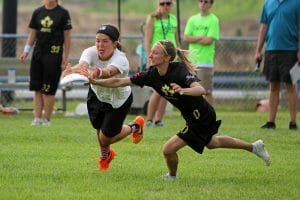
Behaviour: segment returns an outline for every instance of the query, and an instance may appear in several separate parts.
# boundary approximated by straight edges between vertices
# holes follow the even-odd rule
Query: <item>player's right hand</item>
[[[28,53],[24,52],[23,51],[19,57],[19,61],[23,63],[26,59],[28,55]]]
[[[68,63],[65,68],[65,69],[62,73],[62,78],[72,73],[73,73],[72,67],[70,63]]]

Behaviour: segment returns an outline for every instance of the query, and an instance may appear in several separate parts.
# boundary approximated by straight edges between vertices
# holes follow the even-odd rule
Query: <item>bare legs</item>
[[[175,135],[172,137],[164,144],[163,149],[163,154],[165,158],[166,163],[169,171],[169,175],[171,176],[175,176],[177,175],[177,171],[179,160],[177,153],[178,150],[187,145],[185,142],[176,135]]]
[[[216,136],[214,135],[211,140],[207,146],[208,149],[223,148],[240,149],[245,150],[251,152],[252,152],[252,144],[249,143],[239,139],[234,138],[227,136]]]
[[[120,133],[113,137],[109,137],[105,136],[105,135],[101,130],[97,130],[97,134],[98,140],[100,147],[100,151],[101,159],[106,159],[110,150],[110,144],[112,144],[121,140],[127,136],[131,134],[132,130],[130,126],[126,125],[123,125],[123,126]]]
[[[297,93],[295,85],[291,84],[286,84],[286,88],[288,93],[288,101],[290,116],[291,122],[297,122],[297,102],[298,98],[297,97]]]
[[[177,151],[187,145],[183,140],[176,135],[175,135],[166,142],[163,148],[163,154],[165,158],[167,166],[169,171],[169,175],[173,176],[177,176],[177,171],[179,160],[177,153]],[[252,152],[252,144],[238,139],[227,136],[216,136],[214,135],[211,140],[207,146],[208,149],[223,148],[240,149]]]
[[[37,118],[41,119],[42,118],[43,102],[43,95],[40,91],[36,91],[34,95],[34,117]]]
[[[268,121],[271,122],[275,122],[276,114],[277,114],[277,110],[279,103],[280,87],[280,83],[278,82],[271,82],[269,85],[270,89],[269,102],[269,106]]]
[[[48,120],[50,120],[52,115],[53,110],[55,101],[55,96],[53,95],[47,95],[43,94],[39,91],[36,91],[34,94],[34,117],[40,119],[43,117],[43,109],[44,111],[44,118]]]
[[[270,90],[269,102],[270,110],[268,114],[268,121],[271,122],[275,122],[277,112],[277,108],[279,104],[280,98],[279,100],[280,94],[280,83],[278,82],[272,82],[269,84]],[[288,102],[290,117],[290,121],[292,122],[296,122],[297,116],[297,94],[296,87],[292,84],[290,84],[286,83],[286,87],[288,95]]]
[[[53,111],[54,107],[55,100],[55,96],[53,95],[43,95],[44,105],[44,118],[50,121]]]
[[[97,134],[99,143],[100,144],[104,146],[109,146],[109,145],[121,140],[127,136],[131,134],[132,131],[130,126],[126,125],[123,125],[122,129],[120,133],[113,137],[109,137],[105,136],[101,130],[97,130]]]

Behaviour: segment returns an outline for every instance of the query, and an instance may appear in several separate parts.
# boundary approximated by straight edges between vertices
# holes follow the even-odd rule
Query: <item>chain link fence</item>
[[[215,106],[219,106],[225,105],[231,108],[237,108],[243,110],[253,110],[259,100],[268,98],[268,84],[261,73],[261,69],[255,72],[255,65],[254,56],[256,44],[256,38],[227,38],[221,38],[216,44],[214,87],[213,93],[215,100]],[[0,37],[1,54],[0,69],[0,78],[1,104],[18,107],[21,110],[32,110],[32,101],[33,93],[28,90],[30,55],[25,63],[18,62],[18,55],[22,52],[26,41],[27,35],[23,34],[2,34]],[[142,69],[143,55],[141,55],[140,46],[143,42],[143,35],[123,35],[120,40],[129,59],[131,68],[131,74]],[[75,85],[71,88],[59,88],[56,97],[57,99],[56,108],[65,111],[69,102],[73,100],[85,101],[87,88],[82,86]],[[72,46],[70,54],[70,62],[76,65],[83,49],[88,47],[94,45],[94,35],[72,34]],[[134,96],[133,108],[139,109],[143,109],[151,91],[147,89],[134,88]],[[7,75],[15,71],[15,78]],[[283,90],[281,98],[286,98],[285,90]],[[182,43],[182,48],[187,48],[187,44]],[[2,55],[12,55],[5,57]]]

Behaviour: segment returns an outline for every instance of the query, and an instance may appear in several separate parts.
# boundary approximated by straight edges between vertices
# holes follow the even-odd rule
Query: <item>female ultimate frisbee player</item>
[[[96,129],[100,148],[99,170],[107,170],[111,161],[115,157],[115,153],[114,149],[110,148],[110,145],[124,138],[130,134],[133,143],[139,143],[143,136],[143,130],[144,120],[141,116],[137,116],[132,124],[126,125],[123,124],[133,100],[131,87],[127,86],[114,88],[103,87],[95,84],[90,84],[87,100],[88,113],[92,126]],[[102,25],[96,33],[95,45],[84,50],[77,65],[73,67],[69,64],[63,73],[63,77],[69,74],[84,71],[93,72],[92,78],[127,77],[128,76],[129,68],[129,63],[125,55],[121,50],[121,46],[119,42],[119,37],[120,35],[118,29],[112,25]]]
[[[90,75],[90,84],[99,85],[105,87],[122,87],[133,84],[138,85],[142,87],[146,85],[153,88],[162,96],[179,109],[186,122],[186,126],[164,144],[163,152],[169,172],[163,178],[172,180],[177,178],[177,171],[179,158],[176,152],[187,145],[191,147],[194,151],[201,154],[206,146],[208,149],[223,148],[242,149],[253,153],[264,160],[266,165],[270,165],[270,156],[265,148],[262,140],[258,140],[252,144],[238,139],[227,136],[217,136],[216,134],[222,121],[216,119],[216,114],[213,107],[208,103],[202,95],[206,93],[205,89],[201,86],[195,72],[194,68],[181,50],[175,48],[171,41],[163,40],[156,43],[152,48],[149,57],[151,65],[148,71],[137,73],[131,77],[122,78],[94,79]],[[173,62],[177,54],[182,62]]]

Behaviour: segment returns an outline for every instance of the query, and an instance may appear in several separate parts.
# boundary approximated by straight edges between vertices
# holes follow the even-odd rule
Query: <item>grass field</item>
[[[62,113],[55,113],[51,127],[29,127],[33,114],[29,112],[13,116],[0,115],[0,199],[6,200],[19,199],[105,199],[109,200],[120,199],[171,199],[190,200],[195,199],[216,200],[220,199],[227,200],[241,199],[246,200],[284,199],[293,200],[300,199],[300,131],[288,131],[288,113],[282,110],[278,115],[277,130],[263,130],[259,128],[266,119],[266,114],[250,112],[218,112],[218,116],[223,122],[219,134],[226,134],[252,142],[260,138],[264,140],[272,159],[271,167],[266,167],[262,161],[252,154],[238,150],[205,150],[204,155],[198,155],[189,148],[185,148],[180,151],[179,179],[173,182],[163,181],[160,177],[167,171],[161,151],[163,143],[176,132],[183,127],[184,123],[177,112],[165,119],[166,124],[165,128],[145,128],[145,139],[139,145],[132,144],[129,137],[111,146],[116,150],[117,155],[111,164],[110,170],[106,172],[98,172],[96,162],[92,159],[98,156],[98,145],[94,131],[86,117],[76,118],[65,118]],[[126,122],[131,121],[135,116],[129,115]]]

